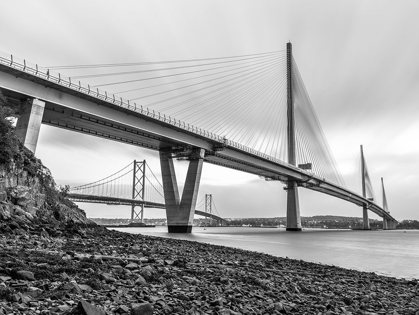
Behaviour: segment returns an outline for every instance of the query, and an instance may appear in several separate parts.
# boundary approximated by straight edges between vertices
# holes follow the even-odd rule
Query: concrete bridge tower
[[[287,42],[287,118],[288,124],[287,128],[288,150],[288,163],[296,166],[296,157],[295,134],[295,130],[294,107],[292,85],[293,81],[292,74],[292,44]],[[287,183],[287,220],[286,231],[302,231],[301,224],[297,181],[289,179]]]
[[[365,183],[366,177],[366,169],[365,160],[363,152],[363,147],[361,144],[360,148],[361,152],[361,173],[362,179],[361,177],[362,183],[362,195],[365,199],[366,197],[366,181]],[[363,204],[363,229],[368,230],[370,229],[368,214],[368,206],[367,204]]]

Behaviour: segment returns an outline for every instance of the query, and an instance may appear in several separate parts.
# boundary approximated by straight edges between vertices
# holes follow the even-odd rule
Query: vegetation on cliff
[[[0,232],[4,231],[26,229],[35,224],[46,224],[54,227],[72,225],[96,225],[87,219],[85,213],[72,202],[65,198],[66,188],[57,187],[49,169],[42,164],[41,160],[37,159],[32,152],[22,145],[14,133],[13,118],[17,115],[7,103],[7,99],[0,92]]]

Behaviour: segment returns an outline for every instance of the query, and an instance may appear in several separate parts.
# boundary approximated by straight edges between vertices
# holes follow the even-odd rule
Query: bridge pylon
[[[208,213],[212,214],[212,194],[206,194],[205,197],[205,212]]]
[[[182,198],[180,198],[173,161],[174,156],[171,151],[159,150],[163,184],[164,194],[166,209],[167,224],[169,233],[191,233],[192,229],[194,214],[196,205],[204,158],[205,150],[200,148],[195,148],[188,154],[189,164],[184,189],[182,194]]]
[[[361,144],[360,148],[361,154],[361,171],[362,191],[362,195],[365,199],[367,197],[366,194],[366,179],[367,173],[363,151],[363,147]],[[363,229],[365,230],[369,230],[370,228],[369,220],[368,215],[368,206],[367,204],[363,204]]]
[[[295,132],[294,106],[292,84],[292,43],[287,43],[287,128],[288,150],[288,163],[296,166],[296,155]],[[299,203],[299,200],[297,182],[294,180],[288,180],[286,189],[287,191],[287,222],[286,231],[302,231]]]
[[[134,160],[133,165],[133,175],[132,198],[134,200],[139,198],[144,201],[145,192],[146,164],[146,160],[141,162]],[[144,204],[139,205],[140,211],[136,210],[136,205],[132,203],[131,210],[131,220],[141,220],[143,223],[144,209]]]

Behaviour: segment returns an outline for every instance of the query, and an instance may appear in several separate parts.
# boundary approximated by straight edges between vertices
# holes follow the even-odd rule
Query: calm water
[[[121,228],[116,230],[131,233],[174,238],[239,248],[266,253],[277,256],[298,259],[364,271],[374,272],[378,274],[410,279],[419,279],[419,230],[367,231],[337,230],[327,230],[307,229],[300,233],[285,232],[284,229],[270,228],[225,227],[210,227],[205,229],[201,227],[194,227],[192,234],[167,234],[167,227],[157,227],[155,228]]]

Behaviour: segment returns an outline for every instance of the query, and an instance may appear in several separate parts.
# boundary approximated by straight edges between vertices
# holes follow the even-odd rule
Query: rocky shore
[[[192,242],[123,233],[102,228],[44,228],[16,229],[0,234],[0,314],[218,314],[419,314],[419,286],[417,281],[392,278],[379,275],[273,256],[237,249]]]

